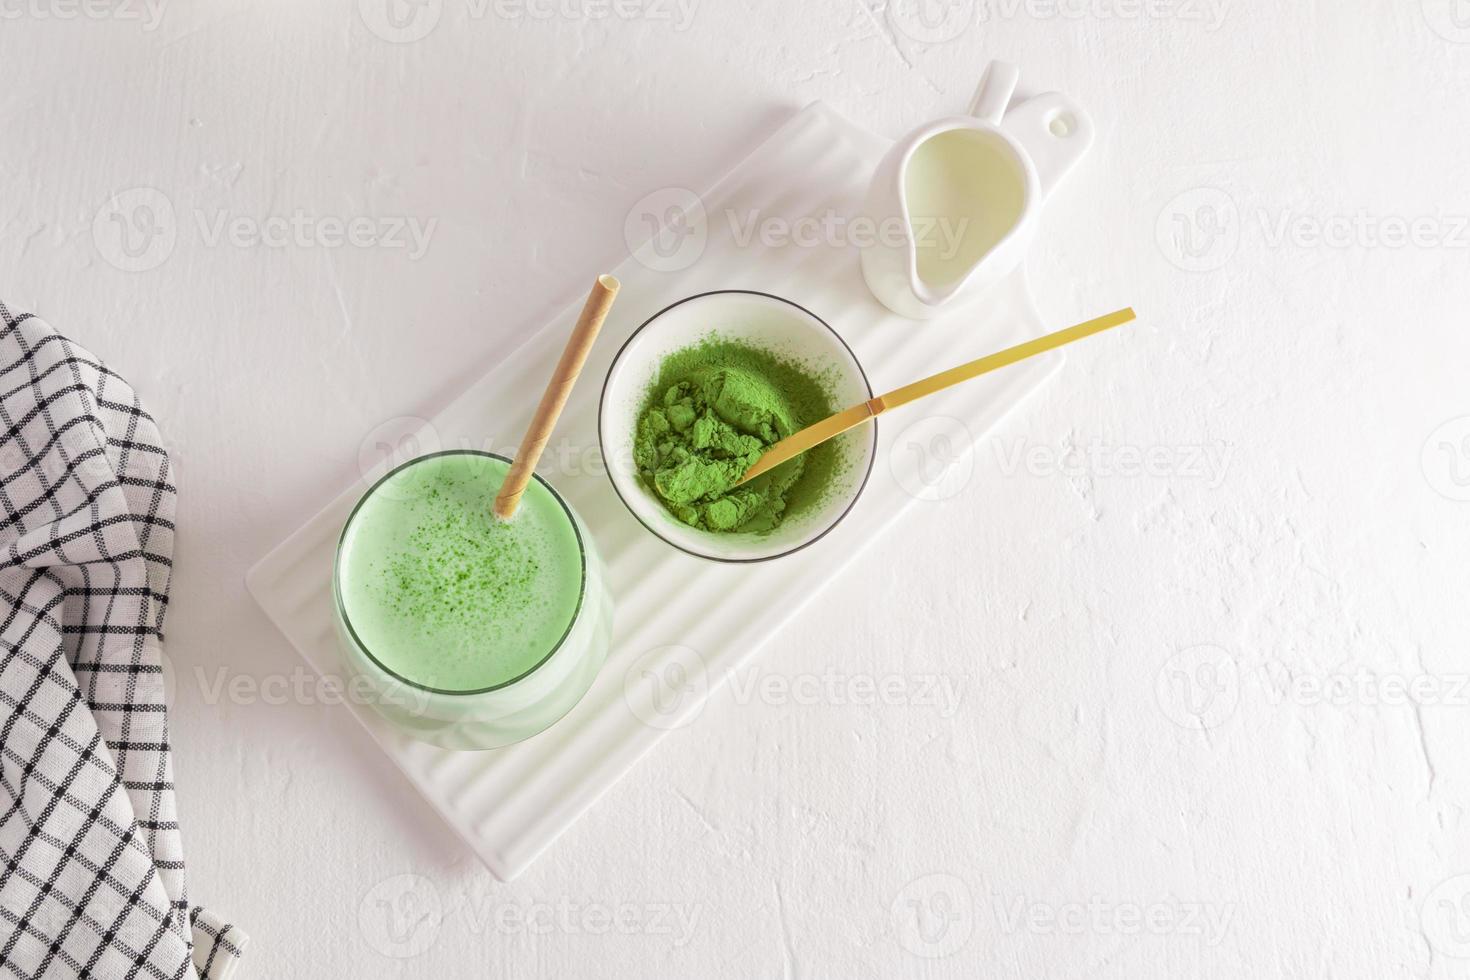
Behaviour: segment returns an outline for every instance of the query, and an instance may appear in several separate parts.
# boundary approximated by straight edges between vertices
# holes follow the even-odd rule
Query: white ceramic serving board
[[[453,752],[409,739],[365,707],[347,704],[393,762],[503,881],[516,876],[669,731],[686,723],[698,728],[702,699],[774,637],[801,606],[912,506],[965,506],[960,502],[923,502],[938,477],[934,440],[969,437],[965,452],[1061,364],[1059,353],[963,385],[881,420],[875,464],[865,493],[843,523],[815,545],[783,559],[755,566],[717,564],[683,554],[651,535],[626,511],[598,466],[574,475],[543,469],[588,523],[609,569],[617,606],[613,651],[585,700],[550,730],[517,745],[489,752]],[[873,299],[864,283],[854,247],[770,247],[736,238],[750,213],[789,219],[855,214],[879,159],[890,145],[818,102],[798,112],[702,198],[707,239],[696,262],[676,272],[658,269],[676,263],[645,246],[614,270],[623,288],[551,444],[593,449],[577,457],[595,459],[597,406],[603,377],[619,345],[648,317],[677,299],[708,290],[738,288],[774,293],[803,305],[833,326],[851,346],[879,392],[1045,332],[1019,269],[976,305],[922,323],[897,317]],[[352,504],[382,467],[345,491],[251,570],[249,591],[311,666],[324,675],[344,675],[333,629],[330,579],[335,543]],[[422,448],[511,447],[518,441],[575,317],[575,306],[549,324],[435,417]]]

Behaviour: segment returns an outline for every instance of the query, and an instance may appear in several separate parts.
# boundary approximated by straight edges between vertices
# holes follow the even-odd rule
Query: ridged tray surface
[[[585,700],[550,730],[515,746],[481,754],[443,750],[402,736],[367,707],[347,704],[397,766],[501,879],[517,875],[666,733],[686,723],[698,726],[701,700],[778,633],[808,599],[936,485],[934,438],[978,440],[1061,362],[1053,355],[968,384],[882,420],[876,462],[864,495],[844,521],[817,544],[789,557],[752,567],[711,563],[676,551],[644,530],[623,507],[597,466],[547,474],[588,523],[608,566],[617,606],[613,653]],[[677,259],[646,246],[614,270],[624,286],[551,444],[574,448],[578,460],[596,459],[597,396],[613,354],[643,319],[682,297],[707,290],[740,288],[770,292],[802,304],[832,325],[850,344],[878,392],[1043,332],[1019,270],[976,306],[921,323],[898,318],[873,300],[863,281],[854,247],[767,245],[742,238],[749,219],[853,217],[869,178],[889,144],[818,103],[797,113],[701,199],[704,215],[694,231],[707,236],[695,262],[675,272]],[[324,675],[344,674],[331,619],[330,575],[335,543],[351,507],[369,482],[365,476],[263,559],[248,575],[249,591],[311,666]],[[431,420],[431,448],[511,446],[519,439],[576,313],[567,310]]]

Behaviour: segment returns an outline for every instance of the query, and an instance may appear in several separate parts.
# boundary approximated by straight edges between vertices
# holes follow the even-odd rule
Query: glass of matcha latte
[[[365,494],[348,519],[339,543],[334,570],[335,617],[348,662],[372,690],[372,703],[384,716],[415,737],[452,749],[488,749],[510,744],[541,731],[566,714],[583,696],[606,658],[611,638],[612,601],[605,574],[586,526],[561,496],[538,475],[531,479],[512,518],[504,521],[491,511],[496,494],[504,482],[512,461],[496,454],[465,450],[430,454],[393,469]]]

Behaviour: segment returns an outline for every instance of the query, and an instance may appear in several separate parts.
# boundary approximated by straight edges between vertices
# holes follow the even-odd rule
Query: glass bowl
[[[663,309],[640,326],[617,352],[606,377],[599,408],[599,440],[607,472],[617,495],[643,526],[674,548],[708,560],[739,563],[773,560],[803,549],[829,533],[854,506],[865,486],[876,454],[877,422],[857,427],[834,440],[843,456],[829,491],[816,506],[766,532],[714,533],[684,524],[671,515],[636,471],[633,448],[637,419],[664,357],[710,337],[742,343],[814,369],[831,380],[834,412],[874,397],[870,384],[852,350],[830,326],[807,309],[775,295],[747,290],[724,290],[694,295]]]

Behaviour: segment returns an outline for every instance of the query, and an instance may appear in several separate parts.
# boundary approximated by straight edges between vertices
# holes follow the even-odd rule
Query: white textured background
[[[252,933],[243,978],[546,976],[1464,977],[1470,970],[1470,655],[1465,638],[1470,577],[1470,182],[1470,6],[1462,0],[1245,3],[1240,0],[933,0],[928,28],[915,0],[824,2],[622,0],[633,18],[596,18],[575,1],[543,18],[473,0],[393,0],[420,41],[385,41],[384,1],[225,0],[79,8],[75,0],[0,0],[0,292],[108,359],[137,386],[171,443],[181,483],[181,532],[169,648],[179,679],[173,726],[193,893]],[[1095,152],[1052,203],[1029,265],[1042,314],[1060,324],[1129,301],[1145,314],[1121,339],[1076,349],[1063,373],[978,455],[960,493],[927,506],[868,554],[879,574],[848,573],[761,660],[767,672],[943,680],[959,690],[958,710],[719,696],[694,728],[666,741],[513,886],[498,885],[389,768],[345,711],[299,698],[211,695],[216,680],[292,677],[300,661],[245,595],[243,571],[357,474],[359,444],[382,421],[434,409],[620,257],[629,208],[660,187],[709,185],[795,107],[816,98],[886,135],[961,109],[989,57],[1019,62],[1025,89],[1059,88],[1090,106],[1101,128]],[[199,221],[297,215],[313,219],[404,216],[435,225],[427,248],[211,245]],[[167,199],[175,232],[125,272],[108,200],[138,186],[123,210]]]

